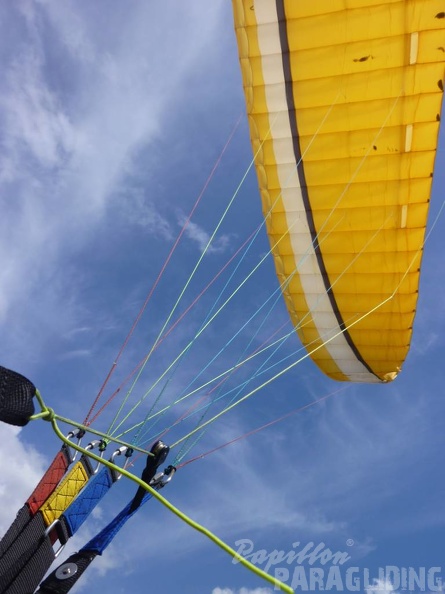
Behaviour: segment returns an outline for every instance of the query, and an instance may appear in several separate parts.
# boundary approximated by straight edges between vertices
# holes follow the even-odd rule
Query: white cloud
[[[5,144],[5,149],[14,155],[17,161],[16,166],[16,176],[21,176],[22,172],[18,171],[18,159],[31,155],[43,168],[53,168],[61,165],[74,148],[76,133],[71,123],[58,102],[57,98],[45,84],[42,71],[43,64],[42,59],[36,51],[29,50],[11,65],[7,75],[8,91],[2,98],[0,102],[1,108],[4,112],[6,124],[4,132]],[[24,148],[28,150],[28,155],[23,152]],[[11,181],[10,175],[7,181]]]
[[[131,224],[140,226],[150,233],[158,237],[171,241],[173,237],[171,226],[166,217],[161,214],[154,203],[146,197],[145,193],[141,190],[126,191],[126,193],[122,198],[122,210],[127,219]]]
[[[96,230],[106,225],[106,211],[116,207],[127,212],[126,221],[144,227],[149,233],[171,240],[171,225],[150,196],[126,181],[142,169],[144,186],[158,158],[153,143],[163,136],[163,122],[170,120],[170,111],[180,89],[201,60],[206,59],[201,49],[207,45],[218,22],[219,8],[208,10],[199,5],[183,7],[175,5],[158,9],[142,4],[125,13],[124,25],[118,7],[107,15],[107,26],[113,34],[99,34],[94,19],[94,8],[69,2],[62,8],[58,2],[43,1],[36,4],[24,1],[16,12],[11,8],[10,19],[19,21],[23,31],[17,50],[2,66],[1,120],[4,124],[0,160],[0,196],[2,215],[0,222],[0,286],[0,322],[7,323],[13,305],[22,312],[29,311],[26,303],[37,302],[36,291],[44,287],[59,303],[52,303],[41,291],[39,318],[55,318],[54,313],[63,303],[64,317],[75,317],[80,286],[77,280],[69,286],[62,265],[65,254],[71,254],[90,240]],[[21,315],[22,326],[15,321],[14,340],[27,343],[26,319]],[[174,42],[159,54],[160,40],[176,30]],[[65,63],[69,78],[63,70],[53,72],[52,54],[55,50],[59,53],[58,69]],[[207,23],[200,36],[194,35],[199,22]],[[54,276],[63,287],[58,294],[52,286]],[[44,333],[35,331],[34,345]],[[141,154],[142,162],[135,168],[134,162]],[[216,249],[224,249],[224,238]],[[157,23],[157,27],[148,27],[148,23]]]
[[[423,356],[428,354],[429,352],[433,352],[440,345],[438,344],[442,338],[436,331],[425,331],[421,333],[419,331],[416,338],[416,340],[411,347],[413,352],[417,355]],[[436,322],[437,325],[437,319]]]
[[[41,478],[46,467],[46,462],[43,456],[34,448],[23,443],[20,438],[21,429],[0,423],[0,457],[2,461],[2,471],[0,477],[0,497],[2,504],[0,508],[0,534],[5,533],[15,516],[32,492]]]
[[[373,584],[365,588],[367,594],[383,594],[392,592],[396,592],[395,591],[394,587],[390,580],[384,579],[385,580],[379,579],[374,579]]]
[[[207,232],[198,224],[190,221],[185,230],[185,234],[187,237],[198,245],[200,251],[203,252],[210,241],[211,235]],[[221,236],[215,237],[207,248],[206,253],[213,254],[221,253],[225,252],[230,245],[231,241],[231,237],[228,233]],[[187,219],[182,215],[178,217],[179,225],[183,226]]]

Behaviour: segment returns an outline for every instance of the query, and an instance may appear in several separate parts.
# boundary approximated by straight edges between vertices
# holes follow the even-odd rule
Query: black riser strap
[[[19,576],[19,574],[25,571],[25,567],[36,552],[44,539],[47,527],[52,521],[45,518],[45,514],[51,510],[50,516],[57,517],[54,511],[60,512],[58,508],[47,509],[49,502],[53,500],[54,496],[57,491],[55,491],[49,500],[45,503],[43,508],[30,520],[5,553],[0,559],[0,593]],[[82,456],[77,465],[84,470],[83,475],[89,478],[92,473],[92,468],[89,460],[86,456]],[[56,525],[57,533],[62,535],[60,539],[63,544],[68,540],[68,535],[63,517],[58,519],[60,520]],[[58,505],[62,503],[69,505],[69,497],[56,497],[55,500]],[[43,572],[35,585],[36,588],[40,580],[49,568],[53,559],[51,559],[48,565],[42,568]],[[77,477],[71,479],[69,474],[65,479],[65,485],[72,481],[77,481]],[[76,474],[76,467],[73,466],[72,473]],[[63,487],[64,483],[61,483],[59,488]],[[54,530],[51,535],[57,535]]]
[[[0,541],[0,559],[4,555],[25,528],[28,523],[37,512],[41,506],[54,491],[67,469],[70,463],[70,454],[67,447],[63,445],[37,486],[34,490],[23,507],[19,511],[15,519],[6,533]]]
[[[3,594],[20,572],[36,550],[46,530],[46,526],[42,516],[39,512],[32,519],[0,560],[0,594]]]
[[[27,525],[31,518],[31,514],[29,509],[26,503],[18,512],[15,519],[3,537],[0,542],[0,558],[3,556]]]
[[[101,554],[111,542],[125,524],[134,514],[137,510],[130,513],[131,501],[121,511],[105,528],[92,539],[77,553],[73,555],[62,565],[57,568],[41,585],[38,594],[66,594],[73,587],[96,556]],[[141,504],[143,504],[151,498],[151,494],[146,492]],[[73,572],[66,578],[69,571]]]
[[[46,526],[44,521],[31,520],[32,530],[26,526],[10,548],[3,562],[5,574],[4,585],[15,589],[10,592],[20,592],[20,587],[26,587],[27,591],[32,587],[36,588],[52,563],[54,556],[51,541],[55,542],[57,536],[63,544],[75,533],[102,498],[106,494],[113,484],[112,476],[108,469],[104,467],[95,478],[90,481],[73,502],[61,516],[48,537],[45,532]],[[38,516],[44,518],[39,511]]]
[[[5,575],[1,575],[0,580],[2,584],[0,587],[0,594],[22,594],[33,593],[48,570],[55,558],[55,553],[53,547],[53,542],[57,547],[61,544],[65,544],[68,539],[68,531],[62,519],[55,526],[49,534],[45,532],[26,549],[16,560],[14,566],[9,567]],[[32,521],[31,523],[37,524],[37,518],[42,515],[39,513]],[[42,524],[44,527],[44,522],[42,517]],[[39,530],[41,526],[35,529]]]
[[[47,577],[38,590],[37,594],[67,594],[97,555],[95,552],[85,551],[81,551],[72,555],[60,566]]]
[[[45,537],[38,548],[25,567],[6,590],[4,594],[30,594],[34,593],[40,582],[48,569],[54,560],[55,556],[52,544],[49,537]]]

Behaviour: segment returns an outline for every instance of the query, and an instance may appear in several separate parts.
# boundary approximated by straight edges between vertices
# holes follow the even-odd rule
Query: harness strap
[[[131,503],[128,503],[121,511],[109,524],[83,547],[82,547],[81,551],[87,551],[96,553],[97,555],[101,555],[125,524],[136,512],[138,508],[134,510],[131,510]],[[146,492],[146,493],[142,500],[141,505],[151,498],[151,494]]]
[[[153,496],[140,486],[136,495],[107,526],[92,539],[78,552],[70,556],[67,561],[50,574],[40,586],[37,594],[66,594],[74,585],[92,562],[96,556],[102,554],[125,524],[136,512],[142,505]],[[142,479],[157,490],[161,489],[172,479],[177,469],[171,465],[155,476],[158,467],[166,458],[170,448],[159,440],[151,448],[151,455],[147,459],[146,466],[142,474]],[[142,490],[144,494],[139,499]],[[137,498],[137,505],[134,504]]]
[[[32,594],[54,560],[55,554],[53,547],[53,541],[59,540],[64,545],[68,539],[68,535],[65,530],[63,524],[58,522],[53,531],[49,533],[45,532],[43,537],[41,537],[32,555],[27,559],[26,563],[5,590],[3,594]],[[39,513],[36,518],[40,516]]]
[[[70,455],[68,447],[64,444],[61,449],[57,454],[37,486],[24,505],[17,514],[15,519],[3,537],[0,542],[0,559],[13,543],[46,500],[53,492],[68,469],[70,462]]]
[[[39,483],[31,495],[26,502],[33,516],[37,511],[50,496],[54,491],[64,476],[71,462],[69,449],[64,443],[63,445]]]
[[[32,555],[45,532],[46,526],[42,515],[38,513],[30,520],[18,537],[0,560],[0,593],[4,594]]]
[[[58,519],[74,500],[80,491],[85,485],[93,473],[91,464],[87,456],[82,456],[63,480],[44,503],[40,510],[45,519],[47,526],[51,525],[54,521]]]
[[[103,467],[92,481],[89,482],[85,488],[74,501],[65,512],[61,518],[65,523],[70,536],[74,535],[85,521],[96,506],[109,490],[115,482],[116,478],[111,471],[107,467]]]
[[[136,512],[139,508],[131,511],[132,502],[129,502],[113,520],[78,552],[70,556],[65,563],[60,566],[47,577],[41,585],[36,594],[64,594],[68,593],[96,557],[97,555],[101,555],[124,525]],[[141,503],[141,505],[151,498],[151,493],[146,493]]]
[[[58,540],[64,545],[68,539],[68,532],[63,522],[58,522],[56,530],[48,530],[70,504],[88,480],[92,474],[92,468],[88,457],[82,456],[79,461],[67,475],[44,503],[39,510],[26,524],[0,559],[0,594],[9,592],[9,588],[16,587],[15,584],[21,584],[17,588],[17,593],[22,594],[28,591],[29,587],[33,584],[35,589],[51,564],[55,556],[52,545]],[[16,590],[10,590],[12,594]]]
[[[65,492],[70,491],[73,487],[77,489],[77,484],[73,483],[79,475],[71,473],[71,485],[55,493],[51,500],[45,504],[45,510],[41,510],[41,515],[46,526],[48,519],[53,519],[55,523],[52,530],[46,529],[30,556],[25,559],[19,574],[14,579],[4,594],[22,594],[26,592],[34,592],[40,582],[57,555],[52,546],[59,540],[62,549],[66,543],[77,531],[87,518],[91,512],[112,486],[117,478],[115,474],[104,466],[96,477],[90,481],[62,515],[58,516],[59,510],[54,507]]]
[[[15,519],[3,537],[0,542],[0,560],[6,552],[24,529],[32,517],[30,513],[29,507],[25,504],[18,512]]]
[[[31,594],[35,591],[36,585],[36,579],[40,580],[44,577],[45,572],[42,573],[41,568],[50,566],[54,559],[54,552],[51,544],[46,538],[41,544],[27,565],[26,571],[20,573],[14,581],[5,592],[5,594]]]
[[[97,555],[95,552],[83,550],[73,554],[61,565],[45,579],[40,586],[39,590],[36,594],[67,594],[83,574]]]

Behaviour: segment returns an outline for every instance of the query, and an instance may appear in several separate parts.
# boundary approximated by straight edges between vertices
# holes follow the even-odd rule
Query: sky
[[[107,398],[150,349],[189,278],[193,275],[169,323],[173,323],[263,221],[248,133],[230,1],[148,2],[20,0],[0,5],[0,337],[0,364],[30,377],[55,412],[82,422],[202,188],[208,186],[106,390]],[[443,460],[443,367],[445,308],[441,293],[445,269],[442,244],[445,217],[438,218],[425,247],[420,293],[411,349],[399,379],[387,386],[340,385],[324,377],[308,359],[213,423],[184,460],[197,456],[328,395],[326,399],[271,426],[182,468],[163,492],[170,501],[236,549],[255,556],[257,564],[296,586],[303,567],[307,578],[313,565],[327,571],[336,564],[302,557],[288,564],[282,555],[316,549],[349,557],[338,569],[346,587],[347,568],[358,569],[359,592],[402,591],[403,568],[441,569],[433,575],[445,577],[442,542],[445,522]],[[268,341],[290,331],[285,305],[277,295],[277,279],[263,228],[237,268],[227,268],[154,353],[129,398],[131,404],[141,398],[251,270],[259,268],[210,325],[148,395],[124,427],[143,421],[151,406],[174,400],[234,365]],[[157,503],[150,500],[84,577],[75,591],[90,594],[101,589],[114,593],[155,591],[170,594],[269,594],[272,589]],[[0,532],[4,532],[61,445],[47,423],[38,420],[21,429],[1,425]],[[82,546],[131,498],[136,486],[124,479],[116,485],[66,548],[66,555]],[[228,377],[227,390],[286,356],[287,365],[303,355],[296,335],[291,335],[268,361],[270,350]],[[445,182],[445,136],[442,129],[433,185],[429,228],[442,207]],[[94,423],[96,428],[106,432],[130,383]],[[187,400],[162,416],[157,429],[168,426],[189,409]],[[200,413],[165,436],[175,441],[193,428]],[[194,268],[233,197],[233,203],[195,273]],[[148,448],[157,432],[147,425],[143,430]],[[253,378],[247,388],[257,386],[276,371]],[[433,582],[413,591],[435,590]],[[133,468],[137,474],[144,468],[140,459]],[[218,400],[207,419],[222,408]],[[242,325],[260,309],[250,325]]]

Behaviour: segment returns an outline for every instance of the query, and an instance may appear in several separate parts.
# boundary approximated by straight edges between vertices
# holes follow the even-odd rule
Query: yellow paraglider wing
[[[234,0],[235,24],[252,141],[263,208],[277,272],[288,309],[298,333],[317,365],[333,379],[366,382],[390,381],[398,374],[409,349],[418,291],[420,268],[442,105],[445,55],[445,14],[442,0],[315,0]]]

